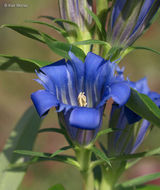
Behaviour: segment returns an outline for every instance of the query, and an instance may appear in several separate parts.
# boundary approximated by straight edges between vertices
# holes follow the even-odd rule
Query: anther
[[[78,96],[78,103],[80,107],[86,107],[87,105],[87,100],[84,92],[80,92],[80,94]]]

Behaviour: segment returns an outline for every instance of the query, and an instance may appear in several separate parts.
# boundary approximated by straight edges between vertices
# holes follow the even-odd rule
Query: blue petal
[[[145,77],[141,79],[136,82],[129,82],[130,87],[134,88],[136,90],[140,93],[146,94],[147,95],[148,94],[150,90],[148,86],[147,79],[146,77]]]
[[[126,0],[116,0],[112,13],[111,28],[113,28],[114,23],[115,25],[116,20],[118,17],[124,6],[126,2]]]
[[[141,117],[125,106],[124,111],[124,113],[126,117],[129,124],[132,124],[140,120],[141,118]]]
[[[87,98],[87,106],[90,107],[95,107],[98,105],[102,98],[102,96],[104,92],[104,86],[106,85],[110,85],[115,79],[114,75],[115,69],[116,64],[106,60],[106,61],[101,57],[97,55],[92,53],[88,53],[85,62],[85,82],[85,91]]]
[[[110,85],[111,86],[106,86],[105,91],[103,95],[103,99],[101,101],[98,106],[99,107],[105,104],[106,101],[110,98],[111,98],[120,106],[124,105],[128,100],[130,95],[130,88],[128,84],[128,82],[124,81],[120,82],[115,82]]]
[[[159,94],[155,92],[149,92],[148,96],[153,100],[156,105],[160,108],[160,94]]]
[[[138,28],[143,22],[147,15],[148,15],[151,8],[153,4],[154,2],[155,4],[155,0],[145,0],[145,1],[142,7],[137,21],[136,26],[135,26],[133,31],[132,33],[133,35],[134,31],[135,33]]]
[[[141,13],[140,14],[137,22],[135,28],[134,28],[132,33],[129,38],[127,43],[129,44],[127,45],[131,45],[142,33],[143,35],[143,31],[149,27],[154,16],[157,12],[160,6],[160,1],[158,0],[146,0],[141,10]]]
[[[146,121],[148,120],[143,120],[143,122],[142,122],[140,130],[137,136],[136,141],[133,147],[132,152],[133,154],[135,151],[139,146],[142,142],[145,136],[149,126],[150,126],[150,122]]]
[[[40,117],[41,117],[46,114],[49,110],[50,108],[58,106],[58,101],[56,97],[57,96],[55,96],[47,91],[45,90],[39,90],[31,94],[31,98],[38,113]]]
[[[110,87],[110,95],[115,102],[121,106],[125,104],[127,102],[130,95],[130,88],[127,82],[115,82],[117,83],[113,83]]]
[[[91,108],[82,107],[78,107],[74,109],[73,110],[70,115],[69,122],[70,126],[77,128],[89,130],[92,130],[100,127],[101,122],[102,118],[102,112],[100,110]]]
[[[83,91],[85,90],[83,90],[84,88],[84,63],[79,59],[78,59],[70,50],[69,55],[71,59],[71,64],[75,74],[76,81],[78,94]]]
[[[77,105],[77,97],[78,95],[76,89],[75,77],[73,69],[70,67],[68,63],[66,63],[64,59],[57,62],[47,66],[40,68],[40,71],[46,75],[53,83],[55,87],[56,91],[57,99],[63,103],[66,104]]]
[[[85,93],[87,94],[85,94],[87,98],[87,106],[89,107],[93,107],[95,103],[95,94],[94,89],[98,89],[95,86],[95,84],[97,73],[99,69],[104,62],[104,59],[101,57],[97,55],[90,52],[89,52],[86,57],[85,61],[84,65],[85,63],[85,74],[84,78],[85,77],[84,81],[85,85]]]

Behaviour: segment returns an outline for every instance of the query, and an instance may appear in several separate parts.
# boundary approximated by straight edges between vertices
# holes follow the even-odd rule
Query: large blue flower
[[[121,78],[115,75],[115,70],[116,64],[109,61],[105,60],[99,56],[90,52],[87,55],[84,63],[76,57],[73,53],[69,52],[70,60],[66,61],[63,59],[50,65],[40,68],[37,81],[44,86],[45,90],[39,90],[31,95],[31,98],[37,110],[38,114],[42,117],[48,112],[50,108],[55,107],[59,115],[60,122],[66,127],[68,133],[72,140],[81,144],[86,144],[90,143],[95,136],[101,125],[103,112],[106,101],[110,98],[113,98],[114,101],[121,106],[125,104],[129,97],[130,93],[130,89],[127,82]]]
[[[119,130],[112,134],[109,134],[108,143],[109,152],[112,156],[112,154],[120,155],[118,154],[123,154],[134,153],[139,146],[142,142],[145,136],[147,131],[149,130],[150,122],[144,119],[143,119],[138,115],[125,106],[123,106],[120,108],[118,108],[117,104],[113,103],[112,107],[110,123],[111,127],[114,127],[118,129]],[[130,86],[141,93],[148,95],[160,108],[160,94],[159,94],[155,92],[151,92],[148,87],[146,78],[144,78],[136,82],[129,82]],[[116,121],[113,126],[113,121]]]
[[[112,44],[114,46],[120,46],[124,47],[129,46],[149,27],[152,19],[158,10],[160,6],[160,1],[158,0],[116,0],[112,11],[108,28],[108,39]]]

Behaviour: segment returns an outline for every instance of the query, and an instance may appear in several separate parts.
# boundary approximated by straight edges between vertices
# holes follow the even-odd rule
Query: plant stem
[[[85,147],[77,147],[73,150],[75,150],[77,161],[79,162],[80,166],[80,171],[84,181],[84,190],[94,190],[94,179],[92,169],[90,168],[91,158],[91,150],[89,148]]]
[[[107,171],[105,167],[103,166],[101,166],[102,176],[100,187],[100,190],[113,190],[113,186],[111,180],[111,176],[109,176]]]

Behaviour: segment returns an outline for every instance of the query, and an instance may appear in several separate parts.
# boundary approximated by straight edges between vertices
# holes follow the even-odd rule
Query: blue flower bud
[[[60,10],[61,18],[72,21],[78,25],[82,31],[85,31],[89,26],[92,22],[92,17],[87,13],[86,8],[92,10],[92,0],[59,0],[59,4]],[[68,30],[70,30],[72,29],[70,25],[65,24],[65,28]]]
[[[150,122],[144,119],[143,119],[138,115],[125,106],[122,106],[120,109],[118,105],[114,103],[112,106],[112,109],[110,119],[110,127],[117,128],[115,129],[119,130],[111,134],[109,134],[108,143],[108,151],[110,155],[116,155],[134,153],[143,141],[144,137],[145,137],[147,132],[150,128]],[[130,82],[130,86],[141,93],[148,95],[160,108],[160,94],[159,94],[155,92],[151,92],[148,87],[146,78],[144,78],[136,82]]]
[[[112,45],[113,46],[123,47],[127,47],[133,44],[137,38],[141,36],[145,30],[149,27],[154,16],[158,10],[160,6],[160,1],[158,0],[116,0],[112,11],[109,23],[108,30],[108,40]]]

